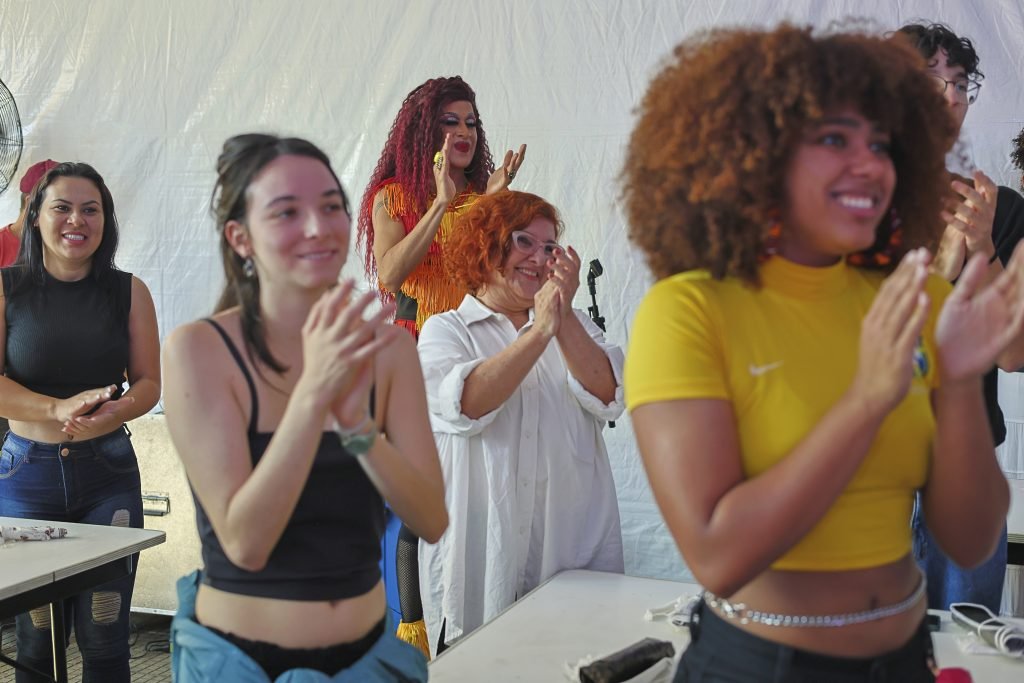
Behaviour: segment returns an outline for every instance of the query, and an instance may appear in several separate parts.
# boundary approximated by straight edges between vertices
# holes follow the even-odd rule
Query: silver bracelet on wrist
[[[335,424],[334,429],[341,438],[369,434],[370,428],[374,426],[373,420],[367,412],[359,424],[352,428],[344,428],[335,418]]]
[[[375,443],[379,433],[375,421],[367,414],[361,422],[353,429],[346,429],[335,420],[335,431],[339,437],[342,447],[351,454],[358,457],[367,454]]]

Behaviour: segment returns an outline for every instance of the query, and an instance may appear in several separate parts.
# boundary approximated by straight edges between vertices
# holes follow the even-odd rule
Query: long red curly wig
[[[495,168],[477,105],[475,92],[460,76],[433,78],[420,85],[406,96],[392,125],[380,157],[361,200],[357,226],[357,245],[365,247],[364,260],[365,272],[371,280],[376,280],[376,267],[373,251],[374,236],[372,224],[373,193],[384,180],[395,179],[414,201],[420,213],[424,211],[436,191],[432,165],[434,154],[443,146],[444,134],[439,121],[443,107],[453,102],[466,101],[471,102],[477,122],[477,143],[472,163],[466,168],[466,180],[478,191],[482,191]]]

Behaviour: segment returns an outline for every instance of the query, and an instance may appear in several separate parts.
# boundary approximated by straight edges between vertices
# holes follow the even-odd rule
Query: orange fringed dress
[[[437,233],[424,258],[405,280],[400,291],[414,302],[399,301],[399,310],[396,322],[400,324],[405,320],[411,323],[414,315],[416,334],[421,329],[424,322],[432,315],[457,308],[467,291],[447,276],[444,265],[444,246],[453,229],[456,219],[468,210],[480,195],[469,186],[452,200],[443,216]],[[393,219],[401,222],[407,234],[413,229],[422,216],[423,211],[395,179],[389,179],[382,182],[374,191],[374,195],[382,193],[386,210]]]

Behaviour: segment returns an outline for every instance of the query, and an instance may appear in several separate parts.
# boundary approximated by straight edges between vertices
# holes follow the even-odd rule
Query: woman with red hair
[[[539,197],[524,192],[505,192],[480,198],[459,220],[445,250],[448,277],[469,292],[456,310],[432,316],[422,328],[419,345],[433,429],[445,478],[450,527],[436,545],[420,545],[421,589],[429,641],[440,649],[477,628],[558,571],[579,568],[623,572],[623,552],[615,488],[601,430],[605,421],[615,419],[622,413],[622,350],[608,342],[585,314],[571,307],[579,282],[580,258],[571,247],[563,248],[556,242],[563,228],[555,207]]]
[[[507,150],[501,167],[495,170],[472,88],[459,76],[430,79],[413,90],[402,103],[361,203],[358,225],[358,240],[365,245],[366,275],[397,302],[396,322],[416,334],[429,315],[451,309],[459,304],[464,293],[444,276],[442,253],[456,217],[471,205],[483,190],[491,194],[508,188],[525,157],[525,144],[515,153]]]

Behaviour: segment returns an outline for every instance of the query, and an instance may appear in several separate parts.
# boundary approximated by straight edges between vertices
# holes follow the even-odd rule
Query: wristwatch
[[[339,437],[342,447],[352,455],[356,456],[365,455],[373,446],[379,433],[375,422],[368,414],[359,425],[352,429],[345,429],[335,420],[335,431]]]

